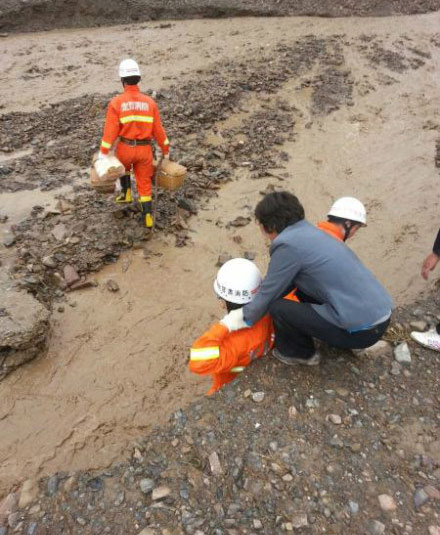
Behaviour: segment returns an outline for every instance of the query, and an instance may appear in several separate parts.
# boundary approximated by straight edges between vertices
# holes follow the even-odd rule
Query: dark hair
[[[125,77],[121,78],[122,82],[129,86],[136,85],[140,82],[141,78],[140,76],[127,76],[129,77]]]
[[[266,232],[275,232],[279,234],[288,226],[298,222],[305,217],[304,209],[300,202],[296,196],[286,191],[276,192],[267,194],[257,205],[255,211],[255,216],[259,223],[262,224]]]
[[[224,301],[226,304],[227,311],[228,313],[232,310],[235,310],[243,307],[243,304],[233,303],[229,301],[225,300]]]

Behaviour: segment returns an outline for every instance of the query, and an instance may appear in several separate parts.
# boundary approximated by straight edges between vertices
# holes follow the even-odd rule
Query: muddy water
[[[293,190],[305,204],[308,218],[313,222],[323,217],[333,199],[341,195],[358,195],[368,206],[369,225],[349,243],[392,293],[398,303],[408,302],[429,288],[418,275],[420,262],[429,250],[438,225],[437,172],[433,164],[435,141],[439,133],[438,50],[429,43],[438,30],[439,14],[401,18],[394,24],[388,19],[362,20],[362,28],[354,20],[304,20],[300,19],[178,22],[165,49],[159,38],[161,30],[146,25],[128,28],[58,32],[26,36],[27,50],[22,35],[4,39],[8,64],[3,76],[7,83],[21,87],[7,102],[5,109],[31,109],[45,102],[74,97],[84,91],[96,91],[97,76],[104,81],[99,88],[105,92],[118,89],[107,73],[118,56],[143,51],[140,58],[151,63],[150,83],[160,88],[168,84],[166,77],[194,76],[193,69],[210,64],[225,54],[239,58],[264,53],[265,44],[292,40],[302,33],[380,34],[391,41],[410,29],[413,42],[432,52],[431,66],[395,75],[397,82],[389,86],[379,83],[386,72],[367,63],[354,48],[344,47],[346,62],[358,80],[367,79],[354,88],[355,107],[342,109],[320,120],[310,115],[310,89],[302,87],[300,78],[284,86],[279,94],[302,112],[296,119],[297,141],[279,147],[291,156],[284,169],[275,170],[277,174],[287,172],[290,178],[282,182],[274,178],[251,180],[245,167],[237,170],[233,180],[190,221],[193,244],[181,250],[159,235],[149,246],[150,254],[146,260],[140,251],[133,251],[97,275],[98,287],[70,294],[63,312],[56,310],[52,320],[49,352],[15,372],[0,385],[0,493],[28,477],[60,470],[102,467],[131,452],[132,441],[155,423],[163,422],[173,410],[202,395],[208,385],[204,379],[189,376],[186,370],[187,349],[194,338],[222,313],[211,289],[218,254],[243,255],[246,250],[255,251],[257,262],[264,271],[268,260],[266,247],[254,223],[237,230],[225,226],[238,215],[248,215],[269,183]],[[53,197],[29,191],[0,197],[2,212],[5,206],[12,221],[17,221],[35,204],[53,203]],[[264,107],[265,101],[252,97],[241,112],[216,128],[239,126],[251,112]],[[34,63],[45,74],[32,76],[23,86],[21,75]],[[109,293],[104,283],[111,277],[121,286],[118,293]],[[124,37],[129,32],[139,39],[129,43]],[[213,144],[218,134],[207,133]],[[241,245],[232,238],[241,235]]]

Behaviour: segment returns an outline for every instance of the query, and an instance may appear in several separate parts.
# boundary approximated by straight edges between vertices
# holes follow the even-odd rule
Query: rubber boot
[[[120,196],[116,197],[115,202],[119,204],[126,203],[131,203],[132,201],[131,187],[131,181],[129,173],[128,175],[121,176],[120,181],[121,187],[121,191]]]
[[[141,196],[139,199],[141,206],[142,212],[144,219],[146,228],[152,229],[153,225],[152,204],[152,201],[151,196]]]

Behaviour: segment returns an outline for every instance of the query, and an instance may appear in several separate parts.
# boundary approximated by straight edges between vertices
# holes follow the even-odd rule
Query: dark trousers
[[[275,346],[283,355],[292,357],[309,358],[315,353],[313,338],[327,342],[330,346],[349,349],[360,349],[368,347],[377,342],[383,335],[390,321],[390,319],[368,330],[351,333],[328,322],[313,309],[310,303],[300,303],[280,298],[271,305],[269,312],[274,322],[275,334]]]

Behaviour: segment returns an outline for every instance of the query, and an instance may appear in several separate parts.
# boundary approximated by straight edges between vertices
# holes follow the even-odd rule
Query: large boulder
[[[0,273],[0,380],[4,379],[6,375],[26,362],[34,358],[44,347],[48,331],[49,311],[31,295],[21,290],[14,288],[12,282],[5,273]]]

